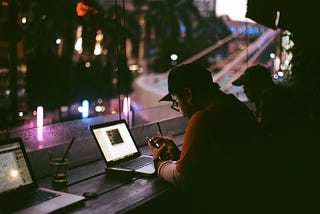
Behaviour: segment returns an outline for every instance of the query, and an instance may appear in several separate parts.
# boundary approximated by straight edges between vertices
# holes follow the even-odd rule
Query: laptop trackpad
[[[149,164],[145,166],[144,166],[141,168],[135,170],[135,172],[140,173],[149,174],[153,174],[155,173],[155,169],[153,164]]]

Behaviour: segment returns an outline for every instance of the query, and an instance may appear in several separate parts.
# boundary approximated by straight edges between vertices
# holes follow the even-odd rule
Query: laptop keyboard
[[[146,156],[142,156],[140,157],[135,159],[124,163],[122,163],[118,165],[119,167],[129,169],[134,170],[138,168],[140,168],[144,166],[152,163],[152,158]]]
[[[46,191],[39,189],[36,190],[29,193],[24,194],[17,196],[14,198],[15,204],[15,206],[9,205],[11,204],[8,200],[8,203],[4,204],[6,212],[7,211],[14,211],[18,210],[22,208],[27,208],[45,201],[56,197],[60,195],[60,194]]]
[[[42,202],[53,198],[59,196],[59,194],[46,191],[39,189],[34,191],[29,195],[28,194],[28,198],[26,198],[27,204],[28,208],[29,207]]]

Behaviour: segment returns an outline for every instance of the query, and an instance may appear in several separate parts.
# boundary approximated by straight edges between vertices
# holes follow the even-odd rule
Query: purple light
[[[38,127],[37,130],[37,140],[39,141],[43,141],[43,127]]]
[[[38,106],[37,109],[37,127],[41,127],[43,126],[44,114],[44,110],[42,106]]]
[[[129,113],[130,111],[130,109],[131,101],[129,97],[125,97],[123,103],[123,113]]]

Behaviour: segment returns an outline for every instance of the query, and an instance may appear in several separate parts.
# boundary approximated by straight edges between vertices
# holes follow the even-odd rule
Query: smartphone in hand
[[[152,138],[146,137],[147,141],[150,143],[152,143],[150,144],[157,148],[160,148],[160,145],[151,139]]]

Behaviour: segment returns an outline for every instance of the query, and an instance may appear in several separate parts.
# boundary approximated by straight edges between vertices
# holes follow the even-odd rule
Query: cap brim
[[[246,79],[244,75],[241,75],[239,78],[232,82],[232,84],[236,86],[240,86],[244,85],[245,81],[245,79]]]
[[[159,102],[164,101],[173,101],[172,97],[170,93],[168,93],[168,94],[164,96],[164,97],[159,100]]]

